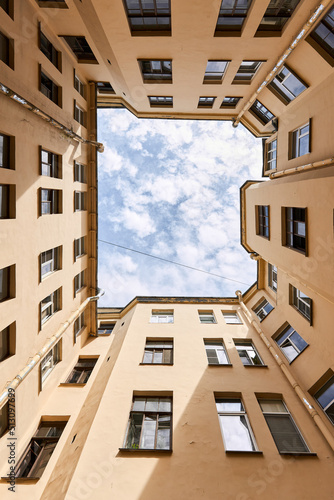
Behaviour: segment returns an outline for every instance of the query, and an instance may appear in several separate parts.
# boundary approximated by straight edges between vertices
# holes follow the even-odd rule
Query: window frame
[[[156,323],[163,324],[173,324],[174,322],[174,310],[163,310],[153,309],[151,313],[150,322],[152,324],[158,324]],[[157,321],[152,320],[152,318],[157,318]],[[168,318],[172,318],[169,321]],[[165,322],[164,319],[168,319]]]
[[[40,206],[39,204],[40,211],[40,216],[62,214],[62,190],[43,188],[39,188]],[[50,199],[43,200],[43,193],[47,193],[47,198]],[[48,211],[43,211],[43,206],[49,207]]]
[[[159,394],[155,396],[145,396],[147,395],[140,396],[134,395],[131,407],[124,440],[123,443],[123,448],[119,449],[122,451],[130,451],[158,452],[172,452],[173,422],[173,396],[164,396]],[[156,421],[154,440],[154,448],[145,448],[141,447],[143,436],[143,430],[146,417],[149,417],[156,414]],[[158,448],[156,447],[158,439],[159,421],[160,414],[163,417],[169,417],[170,426],[169,427],[169,448]],[[135,414],[143,415],[142,416],[139,440],[139,444],[133,443],[130,447],[128,444],[131,422]],[[158,399],[158,411],[146,410],[146,403]],[[144,411],[134,410],[135,400],[142,400],[145,399]],[[169,402],[170,404],[170,411],[160,411],[160,401]]]
[[[150,338],[146,338],[143,356],[142,360],[141,365],[174,365],[174,339],[158,338],[154,339]],[[145,360],[147,353],[152,353],[152,360],[150,361]],[[161,361],[154,361],[155,357],[159,359],[160,356],[156,356],[161,354]],[[152,344],[151,346],[148,344]],[[169,357],[169,361],[167,360]]]
[[[287,105],[294,100],[309,87],[304,80],[297,75],[288,65],[284,64],[281,69],[269,83],[268,88],[283,104]],[[291,76],[298,80],[300,84],[305,88],[295,95],[292,90],[289,89],[287,84],[284,84]],[[285,76],[280,74],[285,70],[289,73]]]
[[[75,68],[74,71],[74,75],[73,86],[76,91],[86,100],[86,85],[82,80],[77,74]]]
[[[334,52],[332,55],[328,48],[328,44],[324,43],[325,38],[320,37],[316,36],[316,30],[322,25],[328,31],[327,35],[334,32],[332,24],[333,22],[331,17],[332,15],[334,20],[334,7],[332,6],[321,19],[314,28],[310,34],[305,40],[322,56],[325,61],[333,67],[334,65]],[[332,20],[327,22],[326,18],[330,18]]]
[[[0,34],[0,61],[7,65],[10,69],[14,70],[14,40],[6,35],[2,30],[2,28],[1,27]]]
[[[150,107],[157,107],[172,108],[173,106],[173,96],[148,96]]]
[[[61,338],[45,355],[40,362],[40,391],[41,391],[46,380],[55,368],[58,363],[62,360],[62,343]],[[43,371],[49,362],[50,360],[50,366],[43,373]]]
[[[213,108],[216,98],[217,97],[211,96],[201,96],[199,97],[198,106],[196,107],[201,108]]]
[[[82,237],[75,239],[74,240],[74,262],[78,261],[77,260],[85,255],[87,255],[86,246],[86,236],[82,236]]]
[[[41,64],[39,64],[39,89],[42,94],[52,102],[61,108],[62,108],[62,87],[55,82],[52,78],[48,76],[47,72],[42,68]],[[46,84],[46,82],[50,87],[49,89]],[[44,83],[43,81],[44,78]]]
[[[270,432],[277,448],[278,452],[283,455],[308,455],[312,454],[303,436],[295,422],[283,399],[276,397],[272,398],[268,398],[258,397],[258,402],[267,425]],[[278,440],[280,434],[278,430],[278,438],[274,435],[273,431],[268,422],[269,419],[269,422],[271,417],[288,420],[292,428],[295,432],[294,436],[298,436],[302,445],[305,447],[305,451],[299,451],[284,449],[280,449],[280,443]],[[266,403],[281,403],[285,411],[266,411],[261,407],[261,402]],[[277,437],[277,431],[276,434]]]
[[[58,311],[62,310],[62,286],[56,290],[45,297],[40,301],[40,329],[44,328],[43,327]],[[45,316],[42,315],[46,312]]]
[[[225,96],[221,104],[220,108],[225,108],[234,109],[238,105],[240,101],[243,97],[241,96]],[[227,102],[223,102],[226,100],[225,99],[233,99],[235,100],[229,103]]]
[[[40,50],[51,63],[57,69],[62,73],[62,55],[61,51],[57,50],[49,39],[41,29],[41,23],[39,23],[38,28],[38,45]],[[44,47],[43,44],[43,38],[44,40]]]
[[[306,349],[309,345],[304,339],[290,324],[286,323],[275,335],[274,333],[273,339],[279,349],[290,364]],[[300,338],[306,345],[301,350],[295,342],[291,338],[295,333],[298,337],[298,342]],[[291,360],[283,349],[283,347],[293,348],[296,354]],[[283,343],[290,344],[282,347]],[[288,332],[288,334],[285,338],[284,336]],[[289,333],[290,328],[291,329],[290,333]]]
[[[221,339],[203,339],[207,358],[208,366],[232,366],[225,345],[224,341]],[[215,355],[213,356],[208,353],[210,349],[215,351]],[[210,362],[210,359],[213,359],[216,358],[218,362]],[[223,352],[223,356],[220,355],[219,352]],[[225,356],[226,362],[222,362],[224,359]]]
[[[308,215],[307,207],[282,207],[282,212],[281,216],[282,224],[282,245],[288,248],[298,252],[306,256],[308,255],[308,222],[307,213]],[[295,224],[304,224],[305,228],[305,235],[295,232]],[[293,212],[296,210],[304,210],[304,221],[298,219],[298,212]],[[291,229],[292,224],[292,231],[289,230],[289,224]],[[292,239],[292,244],[288,241]],[[297,230],[298,232],[298,225]]]
[[[242,85],[250,85],[258,72],[265,61],[263,60],[243,60],[240,65],[236,73],[232,82],[232,86],[233,84]],[[246,64],[251,62],[254,67],[252,68],[243,67],[241,66]],[[249,77],[245,78],[241,75],[247,74],[249,73],[250,75],[250,79]]]
[[[233,339],[234,344],[237,351],[240,359],[244,367],[248,367],[252,366],[259,367],[266,367],[266,365],[261,357],[258,352],[252,340],[250,339]],[[254,363],[254,359],[258,358],[259,363]],[[249,354],[252,352],[255,354],[253,357]],[[243,357],[239,354],[244,352]],[[246,360],[249,362],[244,363],[244,360]]]
[[[203,324],[217,324],[217,320],[213,311],[209,310],[210,311],[202,310],[198,310],[198,314],[200,323]],[[212,321],[205,321],[206,318],[212,319]]]
[[[246,409],[241,397],[236,397],[232,396],[228,397],[216,396],[215,398],[216,408],[224,446],[224,449],[226,453],[241,452],[246,453],[262,453],[259,452],[252,427],[248,418]],[[247,429],[248,433],[248,438],[251,445],[252,449],[232,449],[228,447],[227,440],[224,432],[223,417],[243,417],[245,422],[241,424]],[[232,404],[235,403],[240,403],[241,408],[239,411],[235,410],[219,410],[217,405],[224,402]]]
[[[86,281],[85,270],[83,270],[77,274],[74,278],[74,296],[75,298],[77,294],[87,286]]]
[[[39,257],[40,269],[40,283],[49,276],[55,272],[62,269],[62,245],[52,248],[40,253]],[[47,253],[51,251],[51,257],[43,262],[43,257],[48,258]],[[43,272],[43,268],[49,267],[47,266],[51,267],[49,271]]]
[[[74,212],[78,212],[87,211],[87,191],[74,191]]]
[[[228,60],[214,60],[210,59],[209,61],[208,59],[203,79],[203,84],[221,84],[225,76],[228,69],[229,63],[232,61]],[[223,71],[210,71],[209,72],[208,67],[210,63],[225,63],[225,67],[224,67]]]
[[[81,163],[74,160],[73,168],[74,176],[74,182],[78,182],[83,184],[87,184],[87,165]]]
[[[15,170],[15,137],[4,133],[0,132],[0,141],[2,137],[2,154],[0,157],[0,169]]]
[[[313,310],[312,306],[313,302],[311,298],[303,294],[310,302],[305,301],[303,297],[299,297],[303,292],[297,288],[290,284],[289,285],[289,302],[292,307],[296,310],[312,325],[312,314]],[[305,311],[308,310],[308,313]]]
[[[317,389],[314,391],[310,390],[313,397],[324,413],[331,423],[334,426],[334,414],[332,419],[327,412],[334,404],[334,398],[330,400],[327,404],[323,406],[319,399],[326,391],[334,385],[334,375],[331,369],[325,375],[325,376],[320,379],[321,383],[320,388],[318,382],[316,385],[318,385]]]
[[[288,156],[288,160],[292,160],[306,155],[311,153],[311,124],[312,122],[310,118],[309,121],[289,132],[289,141]],[[300,154],[301,150],[301,142],[304,137],[308,137],[308,151],[304,153]],[[305,127],[309,127],[307,133],[300,133]]]
[[[277,293],[278,285],[278,270],[276,266],[268,262],[268,287],[276,293]],[[274,276],[276,273],[276,281],[274,280]],[[274,283],[276,283],[276,287],[275,285]]]
[[[74,98],[74,107],[73,116],[74,120],[84,127],[87,128],[87,111],[82,108],[77,102]]]
[[[256,118],[260,121],[262,125],[266,125],[276,118],[274,114],[265,106],[264,106],[257,98],[249,109],[249,112]]]
[[[98,327],[98,335],[101,336],[109,336],[113,331],[116,325],[116,321],[114,322],[103,322],[105,321],[101,322],[100,323]]]
[[[169,12],[160,12],[155,0],[154,1],[154,12],[150,9],[146,9],[147,11],[145,13],[145,9],[142,4],[142,0],[139,0],[140,4],[139,6],[140,12],[139,14],[131,13],[129,10],[126,0],[123,0],[124,8],[126,14],[130,32],[131,32],[131,36],[171,36],[172,32],[171,19],[171,7],[170,0],[168,0],[168,8]],[[142,19],[143,21],[148,18],[156,19],[156,24],[148,25],[148,29],[145,29],[145,25],[136,25],[138,26],[137,30],[134,26],[131,21],[133,19]],[[159,24],[159,18],[162,19],[166,18],[170,21],[165,24]],[[144,26],[141,30],[139,26]]]
[[[83,311],[74,322],[73,330],[74,334],[74,344],[76,341],[76,339],[80,334],[86,326],[85,321],[85,311]]]
[[[256,213],[256,234],[268,240],[270,240],[270,206],[268,205],[255,205]]]
[[[232,310],[230,311],[222,311],[223,316],[226,324],[240,325],[244,323],[243,322],[239,315],[237,311]],[[226,321],[226,318],[232,317],[232,316],[236,318],[239,321]]]
[[[15,264],[0,269],[0,303],[10,300],[16,297],[16,268]]]
[[[274,306],[265,298],[263,297],[259,303],[254,307],[252,309],[253,311],[256,315],[260,322],[261,322],[274,310]],[[267,305],[271,306],[270,307],[270,309],[268,313],[266,309]]]
[[[264,142],[264,160],[263,171],[264,175],[270,175],[270,173],[277,171],[277,134],[274,138],[270,138],[270,140]],[[274,167],[270,167],[273,163]]]
[[[0,184],[0,220],[7,220],[16,218],[16,184]]]
[[[65,381],[65,384],[69,384],[72,386],[82,386],[86,385],[95,367],[98,360],[98,356],[92,357],[79,356],[78,360],[76,364],[73,368],[68,376]],[[86,364],[92,366],[80,366],[80,363]],[[73,381],[77,372],[79,375],[77,379]]]
[[[85,36],[79,35],[57,35],[62,38],[63,38],[70,50],[73,56],[75,57],[78,64],[99,64]]]
[[[285,15],[279,15],[280,11],[277,9],[281,9],[285,1],[281,1],[281,4],[277,7],[270,7],[270,2],[268,5],[255,34],[255,37],[275,37],[281,36],[287,25],[290,19],[294,14],[299,5],[300,1],[301,0],[297,0],[296,5],[290,9],[287,9]],[[276,25],[271,22],[268,24],[265,23],[265,18],[270,19],[284,20],[282,22]],[[276,13],[271,13],[267,11],[276,9]],[[292,10],[291,14],[287,10]]]
[[[143,80],[143,83],[148,84],[154,83],[155,84],[169,84],[173,83],[172,72],[172,59],[137,59]],[[170,63],[170,70],[163,71],[163,63]],[[154,69],[152,63],[160,63],[161,71]],[[145,64],[150,65],[150,71],[147,71],[144,67]],[[158,76],[161,75],[161,77]]]
[[[223,6],[224,0],[222,0],[219,9],[218,18],[216,24],[214,35],[215,37],[224,36],[241,36],[242,31],[250,8],[253,0],[248,0],[248,3],[246,9],[238,8],[237,4],[238,0],[234,0],[235,4],[231,7],[227,8]],[[229,23],[223,24],[221,21],[224,19],[230,19],[234,20],[239,19],[239,24],[235,23]],[[225,11],[233,11],[229,13]],[[242,11],[246,10],[246,12]]]
[[[55,153],[45,149],[41,146],[39,146],[40,154],[40,175],[42,176],[60,179],[62,179],[62,155]],[[43,165],[47,165],[50,173],[43,173]],[[47,161],[45,161],[45,155],[47,155]]]

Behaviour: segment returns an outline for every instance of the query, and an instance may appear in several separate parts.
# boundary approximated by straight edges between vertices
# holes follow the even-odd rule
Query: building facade
[[[253,499],[260,498],[332,498],[330,469],[333,461],[333,279],[333,119],[334,101],[333,2],[312,0],[280,2],[266,0],[224,1],[114,0],[0,0],[0,381],[0,488],[3,499],[15,492],[17,498],[70,499],[93,498],[148,499],[157,497]],[[102,309],[97,320],[97,184],[97,157],[104,147],[97,142],[96,118],[98,107],[125,107],[137,117],[230,120],[263,139],[263,182],[249,180],[241,189],[241,243],[258,263],[258,283],[238,298],[169,298],[137,297],[127,307]]]

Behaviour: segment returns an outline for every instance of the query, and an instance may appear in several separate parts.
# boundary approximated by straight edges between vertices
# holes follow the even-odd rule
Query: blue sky
[[[230,122],[138,119],[125,109],[111,109],[98,111],[99,141],[105,144],[105,153],[99,154],[99,239],[104,240],[188,265],[250,284],[256,280],[256,265],[240,244],[239,187],[248,179],[261,179],[262,148],[260,139],[256,139],[241,125],[235,130]],[[124,250],[99,242],[99,286],[105,290],[105,295],[99,302],[99,306],[123,306],[138,295],[181,296],[233,296],[236,289],[246,290],[248,286],[217,278]]]

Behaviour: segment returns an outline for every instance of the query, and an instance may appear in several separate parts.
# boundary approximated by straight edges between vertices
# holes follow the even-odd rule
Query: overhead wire
[[[134,249],[101,239],[98,239],[99,242],[123,249],[159,260],[192,270],[223,279],[248,286],[250,286],[250,284],[237,280],[206,271],[195,267],[190,266],[177,262],[167,259]]]

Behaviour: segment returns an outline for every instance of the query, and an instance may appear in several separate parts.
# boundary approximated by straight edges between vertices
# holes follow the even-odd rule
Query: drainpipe
[[[0,82],[0,92],[6,96],[10,98],[25,108],[32,112],[51,125],[61,131],[70,138],[78,142],[91,145],[97,148],[97,149],[102,154],[104,150],[104,144],[91,140],[84,139],[84,138],[77,134],[67,127],[62,124],[40,109]]]
[[[251,313],[245,304],[240,290],[238,290],[234,293],[238,296],[239,303],[250,325],[254,327],[274,359],[281,369],[290,384],[314,421],[320,431],[334,452],[334,437],[325,424],[316,410],[307,399],[305,394],[290,372],[288,368],[280,357],[276,352],[271,343],[264,334],[260,327],[252,317]]]
[[[258,95],[264,87],[266,87],[281,69],[282,65],[292,52],[302,40],[306,37],[316,21],[317,21],[324,10],[330,4],[331,0],[322,0],[322,1],[314,13],[307,21],[292,42],[281,56],[276,64],[259,87],[258,88],[232,123],[233,127],[237,127],[241,119],[245,112],[249,109],[256,99]]]
[[[249,256],[250,256],[251,259],[257,261],[261,259],[261,257],[258,253],[254,252],[251,252]]]
[[[301,172],[318,169],[318,168],[330,166],[334,164],[334,157],[332,157],[327,159],[320,161],[315,162],[304,165],[289,169],[285,169],[285,170],[273,173],[269,175],[270,179],[272,179],[290,175],[300,172]]]
[[[56,332],[46,343],[42,348],[20,372],[16,376],[7,386],[3,391],[0,396],[0,408],[5,404],[8,398],[8,390],[11,389],[15,390],[22,382],[43,357],[57,342],[63,335],[68,328],[79,316],[84,310],[89,303],[97,300],[105,294],[104,290],[98,289],[98,294],[94,296],[88,297],[80,306]]]

